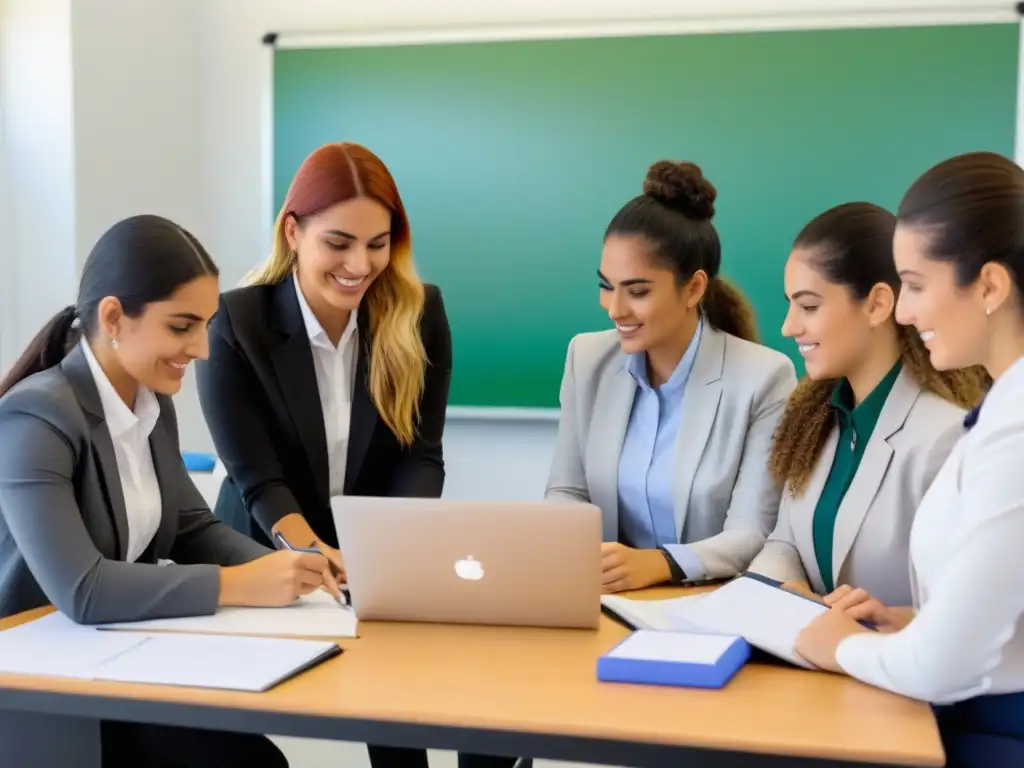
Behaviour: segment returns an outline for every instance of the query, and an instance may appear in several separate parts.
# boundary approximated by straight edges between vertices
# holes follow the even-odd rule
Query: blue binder
[[[610,651],[599,658],[597,664],[597,677],[600,681],[721,689],[736,673],[750,657],[750,645],[741,637],[693,633],[640,630],[633,633]]]
[[[181,455],[188,472],[212,472],[216,465],[216,459],[215,455],[207,453],[182,451]]]

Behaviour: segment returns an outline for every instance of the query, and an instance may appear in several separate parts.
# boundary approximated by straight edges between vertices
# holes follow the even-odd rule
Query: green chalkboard
[[[662,158],[695,160],[719,190],[717,222],[724,246],[723,273],[737,282],[754,301],[765,342],[794,355],[778,331],[785,313],[781,269],[796,231],[819,211],[846,200],[865,199],[893,208],[911,181],[934,162],[963,151],[986,149],[1013,156],[1018,47],[1017,24],[786,32],[277,51],[274,66],[274,196],[279,205],[292,175],[307,153],[325,142],[351,140],[369,146],[390,166],[409,211],[416,260],[423,279],[441,285],[452,327],[455,363],[450,403],[459,406],[555,407],[566,346],[574,333],[610,327],[598,304],[596,273],[604,227],[620,205],[638,192],[648,164]]]

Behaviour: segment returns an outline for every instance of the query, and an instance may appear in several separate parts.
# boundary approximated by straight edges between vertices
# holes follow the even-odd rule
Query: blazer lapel
[[[176,471],[176,464],[180,464],[182,460],[180,453],[176,452],[164,426],[162,408],[161,416],[154,427],[149,439],[156,477],[160,489],[162,513],[160,526],[146,554],[153,554],[148,559],[155,562],[159,558],[167,558],[177,535],[180,509],[177,499],[171,491],[176,487],[176,480],[180,473]]]
[[[811,585],[817,589],[823,586],[824,582],[818,566],[813,537],[813,521],[816,508],[832,468],[838,443],[838,430],[833,426],[829,432],[806,488],[800,497],[790,500],[790,523],[795,543]]]
[[[835,524],[833,544],[833,574],[838,585],[839,574],[881,485],[893,455],[893,450],[888,440],[902,428],[921,391],[912,381],[904,369],[897,378],[881,411],[876,425],[867,444],[859,466],[838,510]]]
[[[359,340],[357,361],[351,409],[349,438],[346,465],[344,488],[346,495],[352,493],[371,439],[379,417],[368,387],[370,373],[372,341],[369,319],[365,306],[361,304],[358,316]]]
[[[587,481],[592,502],[603,511],[603,537],[605,541],[617,541],[619,534],[618,472],[621,453],[636,392],[636,383],[625,367],[625,358],[620,356],[610,368],[610,375],[602,380],[596,393],[587,450],[589,456],[585,464],[588,468]]]
[[[286,336],[282,343],[271,352],[272,364],[297,433],[305,449],[319,495],[326,502],[329,497],[329,474],[325,427],[310,343],[295,293],[294,277],[289,276],[277,286],[275,298],[276,324]]]
[[[62,362],[62,369],[75,392],[76,396],[86,415],[90,429],[90,437],[100,476],[106,495],[116,536],[119,560],[126,560],[129,536],[126,508],[116,457],[97,388],[85,355],[77,345]]]
[[[722,393],[721,386],[725,349],[725,335],[713,328],[705,321],[692,371],[684,389],[683,400],[675,449],[675,477],[673,483],[673,493],[676,533],[680,540],[684,541],[684,530],[692,487],[697,468],[705,450],[718,409]]]

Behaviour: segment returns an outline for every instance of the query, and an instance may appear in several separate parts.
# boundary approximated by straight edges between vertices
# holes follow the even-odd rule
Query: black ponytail
[[[82,335],[92,339],[97,332],[99,303],[106,297],[117,297],[125,316],[139,317],[148,304],[166,300],[181,286],[203,275],[219,276],[218,269],[207,252],[195,237],[174,222],[155,215],[138,215],[120,221],[107,230],[92,249],[84,265],[79,288],[77,305],[69,305],[55,315],[34,338],[0,384],[0,398],[25,378],[59,364]]]
[[[56,314],[37,334],[0,383],[0,398],[19,382],[28,377],[58,364],[64,357],[78,335],[74,327],[77,314],[75,305],[70,305]]]

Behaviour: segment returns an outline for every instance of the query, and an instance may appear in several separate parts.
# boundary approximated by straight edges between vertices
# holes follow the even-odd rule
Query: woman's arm
[[[781,490],[776,487],[767,470],[774,431],[796,382],[795,372],[790,360],[780,357],[764,380],[753,402],[752,417],[746,435],[738,474],[733,489],[723,531],[719,534],[698,542],[668,548],[689,578],[711,578],[731,576],[747,568],[751,561],[764,545],[766,535],[775,527],[781,499]]]
[[[299,504],[285,480],[285,474],[267,424],[266,409],[256,396],[263,386],[251,366],[237,347],[228,309],[222,298],[219,311],[209,328],[209,359],[197,363],[197,381],[201,407],[219,457],[240,492],[244,504],[269,537],[281,518],[290,515],[301,516]],[[304,547],[309,543],[304,535],[296,544]]]
[[[867,633],[846,638],[837,647],[836,660],[845,672],[866,682],[905,695],[936,703],[958,700],[987,691],[990,672],[998,665],[1007,643],[1014,638],[1024,607],[1024,570],[1020,563],[1020,543],[1024,538],[1024,479],[1019,460],[1024,454],[1024,429],[1019,421],[997,426],[967,449],[960,473],[960,496],[964,503],[963,516],[956,531],[927,531],[930,536],[954,537],[957,543],[939,578],[929,583],[927,600],[903,630],[890,634]],[[929,503],[942,504],[948,500],[937,499]]]
[[[416,437],[394,470],[390,495],[400,497],[440,498],[443,490],[445,475],[443,452],[443,438],[453,364],[451,332],[440,291],[436,286],[428,286],[423,319],[423,338],[428,360],[425,376],[425,383],[420,405],[420,419]]]
[[[39,414],[41,408],[19,409],[16,403],[8,402],[0,414],[0,433],[7,448],[0,450],[0,508],[13,538],[28,567],[46,596],[59,610],[77,622],[88,624],[193,615],[208,615],[216,611],[220,596],[220,569],[215,564],[162,566],[107,560],[98,551],[84,523],[75,488],[77,454],[68,436]],[[61,407],[53,402],[47,404],[47,411]]]
[[[560,410],[557,436],[544,499],[559,501],[572,501],[589,502],[590,498],[586,480],[582,456],[579,447],[579,435],[577,419],[576,387],[574,365],[574,353],[576,338],[569,343],[560,390]]]
[[[748,570],[782,582],[788,582],[805,589],[809,592],[813,593],[809,586],[807,574],[795,541],[792,529],[789,510],[793,502],[784,495],[779,507],[777,522],[773,531],[769,536],[760,552],[749,565]]]

